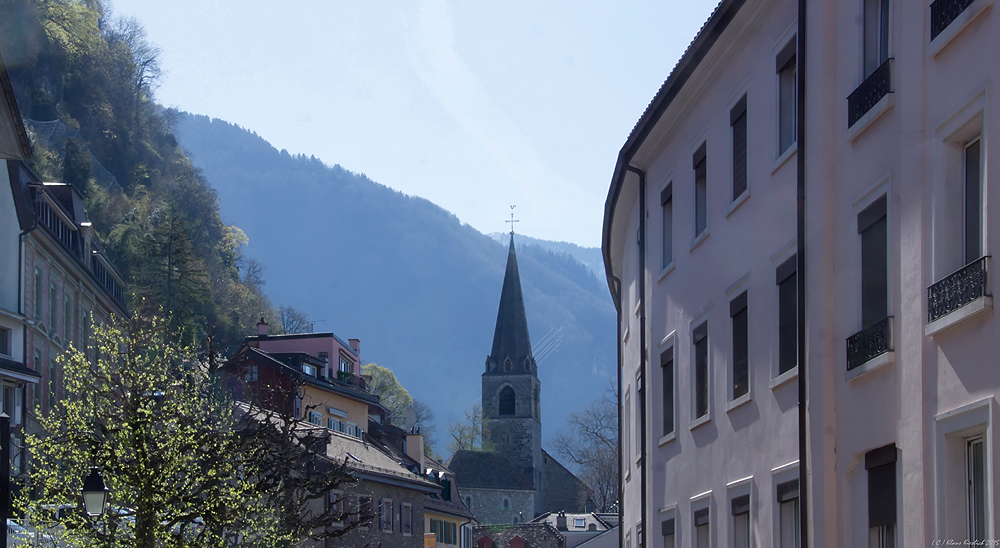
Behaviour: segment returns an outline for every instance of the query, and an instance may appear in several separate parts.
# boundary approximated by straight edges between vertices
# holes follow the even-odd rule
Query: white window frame
[[[329,510],[334,513],[343,513],[345,500],[344,491],[340,490],[330,490],[327,495],[327,502]],[[332,521],[330,526],[341,528],[345,525],[342,519],[339,521]]]
[[[402,535],[407,537],[412,536],[413,524],[413,520],[412,503],[401,503],[400,528]]]
[[[728,175],[726,196],[729,198],[726,209],[727,217],[749,198],[751,189],[751,160],[753,156],[751,152],[751,144],[750,105],[749,80],[745,79],[727,100],[725,112],[731,116],[732,111],[742,99],[746,98],[746,109],[744,115],[746,119],[746,178],[744,191],[737,195],[733,195],[734,190],[733,186],[735,174],[733,170],[735,143],[733,137],[732,124],[728,123],[726,132],[728,145],[725,155]]]
[[[726,515],[728,516],[729,534],[731,541],[730,545],[736,548],[749,548],[754,546],[753,521],[755,514],[754,506],[756,502],[752,495],[753,477],[752,476],[729,482],[726,487],[727,491],[727,502]],[[749,497],[749,509],[746,515],[746,525],[747,543],[744,545],[736,543],[737,525],[738,515],[732,513],[732,506],[735,500],[741,497]]]
[[[987,538],[996,525],[994,514],[993,500],[996,495],[994,467],[990,464],[995,457],[993,452],[994,438],[992,419],[997,412],[997,405],[991,396],[939,414],[934,417],[934,469],[936,517],[934,538],[956,538],[965,539],[969,537],[968,455],[966,445],[968,441],[981,436],[984,442],[986,521]]]
[[[383,498],[380,503],[379,514],[379,529],[384,532],[391,533],[395,531],[394,522],[394,517],[393,502],[391,498]]]
[[[691,394],[690,411],[692,419],[689,424],[689,430],[693,430],[702,425],[711,421],[712,417],[714,384],[714,361],[711,343],[713,336],[711,332],[706,333],[709,343],[707,347],[707,401],[707,410],[705,414],[697,417],[697,390],[696,363],[697,359],[694,341],[694,330],[704,323],[714,324],[718,321],[709,322],[709,313],[712,307],[710,303],[689,322],[687,345],[690,349],[689,357],[690,365],[690,382],[689,393]]]

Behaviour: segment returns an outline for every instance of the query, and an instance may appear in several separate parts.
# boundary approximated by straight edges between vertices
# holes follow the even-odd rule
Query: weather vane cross
[[[519,220],[514,219],[514,213],[513,211],[516,206],[514,205],[510,205],[511,213],[511,219],[505,222],[510,224],[511,229],[509,234],[513,235],[514,233],[514,223],[519,222]]]

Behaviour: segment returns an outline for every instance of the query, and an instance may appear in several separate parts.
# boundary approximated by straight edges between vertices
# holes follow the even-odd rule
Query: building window
[[[777,502],[779,509],[779,548],[799,548],[800,544],[799,513],[799,499],[798,480],[794,480],[777,485]]]
[[[964,147],[963,157],[965,206],[964,210],[965,264],[969,264],[983,256],[983,232],[982,228],[983,222],[982,193],[981,176],[982,172],[981,153],[981,139],[977,138]]]
[[[858,229],[861,239],[861,291],[862,327],[866,328],[888,317],[887,232],[887,199],[884,195],[859,213],[858,218]]]
[[[502,506],[503,510],[509,510],[510,506],[510,503],[508,498],[503,498],[502,502]]]
[[[471,497],[467,496],[464,499],[464,503],[466,507],[466,508],[471,510]]]
[[[58,303],[57,298],[57,289],[54,283],[50,282],[49,287],[49,314],[48,321],[50,334],[54,334],[56,332]]]
[[[778,289],[778,369],[779,375],[791,370],[797,366],[798,354],[798,317],[797,256],[793,255],[776,269],[776,282]]]
[[[673,261],[673,233],[672,229],[673,217],[672,190],[672,183],[668,183],[666,187],[661,192],[662,224],[662,268],[667,268]]]
[[[671,347],[661,353],[660,357],[662,373],[663,417],[663,434],[664,436],[674,433],[674,349]]]
[[[339,371],[347,373],[353,373],[352,362],[348,360],[341,355],[339,358]]]
[[[51,359],[49,362],[49,366],[48,371],[49,375],[48,379],[49,383],[49,392],[48,409],[53,409],[58,398],[57,393],[58,386],[57,381],[57,366],[55,360]]]
[[[966,477],[968,488],[968,538],[973,541],[985,541],[987,524],[986,470],[985,465],[986,460],[984,440],[984,436],[980,435],[966,440],[967,463]]]
[[[0,326],[0,353],[7,356],[11,356],[11,330]]]
[[[258,365],[256,364],[252,364],[248,367],[244,377],[246,382],[257,382],[259,378]]]
[[[778,78],[778,86],[779,90],[778,97],[779,156],[785,152],[796,140],[796,114],[797,110],[796,47],[796,37],[793,38],[784,46],[776,58],[776,70]]]
[[[666,520],[661,523],[661,532],[663,539],[663,544],[664,548],[676,548],[675,533],[675,521],[674,517]]]
[[[694,512],[695,548],[710,548],[710,535],[709,508],[702,508]]]
[[[701,235],[707,228],[707,177],[706,154],[706,143],[702,143],[693,156],[693,165],[695,176],[695,237]]]
[[[73,333],[71,329],[72,312],[71,299],[67,294],[64,287],[64,305],[63,316],[64,326],[63,335],[67,342],[71,339]]]
[[[501,391],[499,397],[499,416],[511,416],[515,415],[515,405],[516,399],[514,390],[509,386],[505,386]]]
[[[864,66],[864,77],[868,77],[888,59],[889,43],[889,0],[864,0],[864,39],[863,44]]]
[[[357,519],[363,524],[359,527],[364,530],[367,530],[371,520],[374,516],[373,500],[371,496],[365,495],[358,495],[358,514]]]
[[[383,499],[380,505],[379,511],[380,515],[380,530],[392,532],[394,530],[393,523],[393,503],[391,499]]]
[[[401,531],[404,536],[412,536],[412,525],[413,521],[412,506],[410,503],[402,503],[401,506],[400,511]]]
[[[583,528],[586,526],[584,518],[574,518],[574,527],[577,528]]]
[[[42,316],[42,299],[43,293],[42,274],[39,268],[35,267],[34,272],[34,314],[36,320],[41,320]]]
[[[622,437],[622,449],[624,452],[624,459],[622,464],[626,478],[628,479],[631,468],[629,464],[631,451],[631,415],[630,398],[627,392],[624,399],[624,404],[622,424],[623,428]]]
[[[34,398],[33,407],[38,408],[41,404],[42,383],[40,378],[34,383],[33,400]],[[34,348],[33,355],[33,363],[34,371],[40,374],[42,373],[42,358],[40,350]]]
[[[335,490],[328,491],[327,500],[327,510],[331,519],[331,525],[335,527],[343,527],[344,507],[344,496],[343,491]]]
[[[732,201],[738,198],[747,190],[747,142],[748,138],[747,113],[747,97],[745,93],[731,110],[730,115],[732,138]]]
[[[698,418],[704,416],[708,413],[709,383],[707,325],[706,321],[695,328],[693,332],[693,336],[695,376],[695,417]]]
[[[750,497],[749,494],[731,498],[731,510],[733,517],[733,548],[750,548]]]
[[[732,397],[734,399],[749,393],[748,349],[748,327],[747,292],[745,291],[730,302],[730,309],[732,328]]]
[[[868,452],[865,456],[865,468],[868,476],[869,548],[895,548],[896,510],[896,448],[894,444],[890,444]]]
[[[309,423],[316,425],[322,425],[322,417],[321,413],[313,411],[309,411]]]

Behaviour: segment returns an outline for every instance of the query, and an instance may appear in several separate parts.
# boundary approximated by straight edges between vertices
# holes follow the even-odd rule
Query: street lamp
[[[109,491],[97,467],[92,467],[90,474],[84,480],[82,490],[81,488],[85,510],[88,516],[93,517],[100,517],[104,512],[108,497]]]

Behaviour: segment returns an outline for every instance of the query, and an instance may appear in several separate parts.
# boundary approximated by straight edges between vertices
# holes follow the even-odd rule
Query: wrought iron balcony
[[[847,369],[851,370],[866,362],[892,350],[891,329],[891,315],[867,327],[861,331],[853,335],[846,340],[847,356]]]
[[[971,303],[976,300],[988,295],[987,290],[988,272],[986,255],[963,267],[957,271],[930,286],[928,290],[928,322],[932,322]]]
[[[848,97],[848,115],[849,119],[848,128],[856,123],[884,97],[891,92],[891,73],[890,69],[893,58],[885,61],[868,76],[863,83],[856,88]]]
[[[966,9],[972,4],[973,0],[936,0],[930,5],[931,13],[931,22],[930,26],[931,36],[932,41],[942,32]]]

